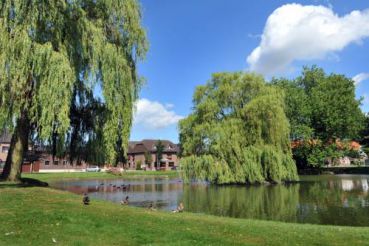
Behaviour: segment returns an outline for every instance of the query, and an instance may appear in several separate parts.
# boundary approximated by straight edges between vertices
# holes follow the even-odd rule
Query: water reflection
[[[178,179],[164,179],[151,177],[153,178],[148,178],[133,180],[100,180],[78,181],[72,181],[62,182],[55,184],[56,188],[70,191],[78,194],[89,193],[90,196],[94,198],[98,198],[119,203],[127,196],[129,196],[129,204],[134,206],[147,207],[152,203],[155,208],[166,210],[172,210],[176,208],[181,196],[182,198],[183,188],[182,181]]]
[[[231,186],[207,186],[201,185],[184,187],[184,194],[183,199],[185,202],[185,207],[189,210],[193,212],[212,214],[222,216],[227,216],[241,218],[253,218],[286,221],[295,221],[295,217],[299,199],[298,193],[300,185],[296,185],[282,186],[283,185],[273,186],[253,186],[249,187]]]
[[[290,222],[322,224],[350,225],[355,226],[369,226],[369,191],[368,184],[369,176],[363,175],[338,175],[336,176],[302,176],[300,183],[287,185],[233,186],[217,186],[200,183],[185,185],[178,179],[149,178],[130,180],[113,180],[69,181],[56,184],[57,188],[68,190],[78,194],[89,193],[91,197],[120,202],[125,196],[129,195],[130,205],[142,207],[148,207],[151,202],[157,209],[172,210],[176,208],[179,202],[183,202],[186,211],[232,217],[274,220]]]

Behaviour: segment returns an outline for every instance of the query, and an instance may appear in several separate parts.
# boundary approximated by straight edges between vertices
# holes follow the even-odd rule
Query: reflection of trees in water
[[[306,183],[301,186],[301,190],[300,192],[301,196],[300,201],[304,204],[313,204],[320,208],[326,208],[334,206],[343,207],[362,207],[363,205],[362,201],[368,200],[368,193],[364,186],[367,185],[366,180],[348,180],[343,179],[341,180],[333,180],[325,182],[320,182]]]
[[[300,194],[300,207],[298,213],[298,220],[302,222],[311,223],[362,226],[369,226],[369,220],[368,193],[366,188],[367,180],[353,179],[349,180],[345,179],[335,179],[324,182],[314,182],[301,185]]]
[[[369,196],[366,186],[368,180],[352,179],[352,182],[347,182],[341,178],[335,179],[315,182],[305,182],[301,184],[283,185],[259,186],[212,186],[200,185],[184,186],[183,200],[187,211],[242,218],[252,218],[305,223],[346,225],[359,226],[369,226]]]
[[[184,195],[183,199],[185,204],[185,208],[187,211],[207,213],[211,214],[218,215],[242,218],[253,218],[286,221],[296,221],[296,212],[299,201],[299,183],[294,185],[248,186],[207,186],[203,185],[189,186],[184,186]]]
[[[170,210],[175,208],[183,200],[186,211],[242,218],[253,218],[306,223],[369,226],[369,209],[368,178],[360,176],[331,176],[327,177],[321,176],[312,176],[307,178],[300,184],[259,186],[215,186],[202,184],[184,185],[182,190],[182,183],[178,180],[164,180],[150,179],[126,181],[113,180],[103,181],[88,181],[88,186],[83,182],[59,184],[59,188],[67,189],[79,194],[96,192],[97,196],[103,199],[119,202],[128,194],[132,205],[137,206],[147,206],[151,202],[158,208]],[[124,190],[110,185],[110,184],[118,186],[123,184],[130,187]]]

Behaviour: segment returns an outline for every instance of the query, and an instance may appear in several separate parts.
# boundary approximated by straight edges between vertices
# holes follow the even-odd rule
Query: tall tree
[[[182,147],[182,154],[181,165],[185,182],[194,179],[206,180],[210,182],[219,184],[234,183],[252,183],[268,181],[277,182],[298,179],[295,165],[292,158],[289,140],[290,129],[288,121],[284,111],[284,102],[283,93],[275,87],[267,86],[263,78],[254,74],[236,73],[219,73],[213,75],[211,79],[206,85],[198,86],[193,96],[193,112],[186,118],[180,121],[179,127],[180,133],[180,143]]]
[[[73,91],[79,95],[74,95],[74,99],[71,105],[70,112],[70,129],[63,143],[58,145],[65,146],[63,155],[68,155],[71,162],[75,161],[79,162],[83,160],[91,164],[102,165],[106,163],[106,157],[104,145],[103,127],[106,120],[106,109],[104,103],[102,103],[100,99],[94,97],[93,92],[87,88],[83,88],[83,84],[81,84]]]
[[[156,148],[156,159],[157,167],[159,170],[160,166],[160,162],[161,162],[164,149],[164,145],[163,145],[161,140],[158,140],[155,146]]]
[[[146,151],[144,154],[145,159],[145,163],[146,167],[150,167],[151,169],[152,161],[152,156],[150,151]]]
[[[50,1],[36,0],[32,1],[14,0],[5,0],[0,2],[0,125],[11,129],[13,133],[9,152],[2,178],[13,181],[20,179],[20,169],[24,155],[28,148],[28,141],[31,135],[42,142],[52,142],[57,135],[61,143],[67,132],[73,131],[70,127],[70,110],[73,104],[78,105],[80,99],[78,91],[82,88],[92,91],[96,86],[101,87],[104,107],[104,123],[101,129],[107,162],[115,162],[117,158],[117,141],[121,140],[121,148],[126,153],[132,118],[132,107],[141,83],[136,73],[136,62],[144,58],[147,48],[147,44],[145,32],[141,25],[141,12],[137,0],[74,0],[70,1],[60,0]]]
[[[315,66],[304,68],[301,76],[294,80],[280,79],[273,79],[271,84],[283,89],[285,94],[286,114],[289,119],[291,126],[292,139],[304,139],[312,137],[321,139],[324,141],[335,139],[351,139],[357,137],[364,124],[364,116],[360,108],[361,99],[357,100],[355,96],[355,86],[353,81],[343,75],[335,74],[327,75],[324,70]]]
[[[271,86],[276,86],[280,88],[284,91],[285,97],[285,113],[289,120],[291,131],[290,137],[292,140],[301,139],[307,139],[311,137],[313,133],[313,129],[311,125],[311,106],[309,98],[304,89],[294,80],[283,79],[279,79],[273,78],[271,82]]]
[[[357,100],[355,97],[355,86],[352,80],[342,75],[333,74],[326,76],[323,80],[319,80],[316,86],[311,89],[311,93],[309,95],[312,107],[312,127],[314,128],[316,136],[325,140],[334,139],[349,139],[356,138],[364,125],[364,116],[360,108],[361,100]]]
[[[356,139],[364,125],[364,115],[360,109],[361,99],[357,100],[355,96],[355,86],[352,80],[342,75],[334,74],[327,75],[324,70],[315,66],[304,68],[301,76],[294,80],[280,79],[273,79],[271,84],[283,89],[286,96],[285,99],[286,113],[291,125],[291,140],[303,140],[294,142],[293,154],[298,166],[302,168],[309,166],[323,166],[328,159],[333,160],[346,154],[344,149],[336,147],[336,141]]]

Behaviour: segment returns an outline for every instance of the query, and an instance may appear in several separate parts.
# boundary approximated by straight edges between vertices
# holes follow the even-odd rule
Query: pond
[[[53,184],[56,188],[70,191],[78,194],[89,193],[90,197],[112,201],[118,203],[127,196],[129,196],[130,206],[147,207],[151,204],[158,209],[170,211],[176,208],[181,201],[184,205],[185,211],[222,216],[303,223],[361,226],[369,226],[369,175],[328,175],[326,176],[300,176],[301,182],[293,184],[283,185],[234,186],[219,186],[197,183],[187,185],[177,178],[158,178],[154,177],[124,180],[100,180],[66,181]],[[123,184],[125,188],[121,188]]]

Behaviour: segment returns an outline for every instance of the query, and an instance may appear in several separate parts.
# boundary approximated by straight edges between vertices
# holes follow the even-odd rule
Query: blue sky
[[[143,24],[147,31],[150,48],[145,62],[139,64],[139,73],[146,78],[146,84],[142,89],[137,107],[136,119],[131,134],[131,140],[138,140],[146,138],[157,138],[178,141],[177,121],[190,113],[192,105],[192,95],[196,86],[205,83],[214,72],[231,71],[253,71],[264,74],[267,79],[274,75],[292,78],[300,74],[302,66],[315,64],[323,68],[329,73],[339,73],[357,79],[357,97],[365,96],[363,110],[369,112],[369,9],[369,1],[329,1],[325,0],[295,1],[267,0],[250,1],[240,0],[141,0],[143,11]]]

